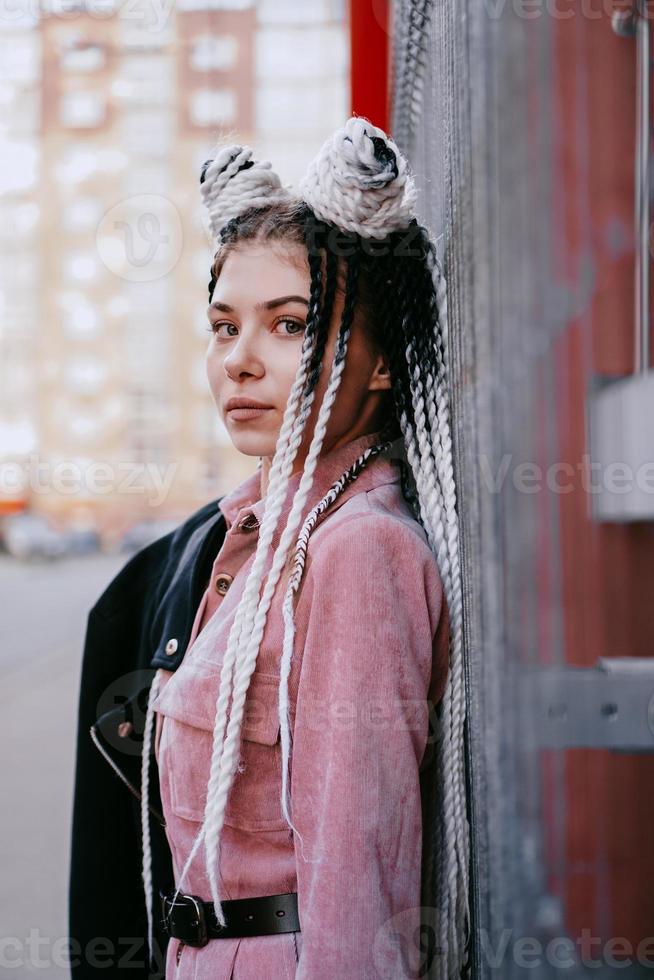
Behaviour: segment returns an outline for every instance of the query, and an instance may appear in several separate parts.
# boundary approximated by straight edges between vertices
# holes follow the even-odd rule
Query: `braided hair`
[[[307,320],[297,372],[289,396],[269,475],[265,507],[256,552],[231,629],[221,671],[204,819],[180,877],[175,897],[202,841],[217,922],[224,925],[219,886],[219,845],[228,798],[237,766],[245,698],[256,662],[269,608],[280,577],[290,567],[283,607],[284,639],[280,670],[279,705],[282,759],[282,811],[294,832],[288,774],[292,748],[288,687],[294,640],[294,599],[302,578],[310,533],[338,495],[377,455],[400,443],[406,459],[401,465],[403,494],[424,530],[439,567],[450,625],[450,653],[447,683],[437,711],[435,764],[421,774],[425,819],[423,838],[422,906],[433,908],[438,953],[428,975],[444,980],[462,976],[469,938],[468,877],[469,848],[463,744],[465,701],[462,643],[462,597],[450,422],[446,284],[430,233],[414,217],[415,187],[405,159],[388,135],[360,117],[353,117],[321,148],[295,195],[284,189],[268,163],[255,163],[246,147],[224,147],[202,167],[201,187],[218,247],[211,270],[210,301],[227,254],[245,241],[303,245],[306,249],[311,281]],[[361,308],[372,347],[385,354],[392,378],[380,444],[367,448],[303,520],[303,514],[345,363],[353,318]],[[315,396],[338,287],[344,290],[343,308],[327,384],[298,486],[262,592],[264,570],[296,457]],[[149,836],[144,828],[144,884],[149,902],[151,882]],[[195,641],[199,648],[212,648],[215,634],[210,620]],[[147,823],[147,804],[141,810]]]

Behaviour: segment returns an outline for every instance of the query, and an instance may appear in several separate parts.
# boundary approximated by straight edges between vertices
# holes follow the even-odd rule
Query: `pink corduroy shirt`
[[[245,704],[240,763],[228,801],[221,842],[221,899],[240,898],[297,891],[301,932],[211,941],[202,949],[171,939],[167,951],[166,980],[373,980],[417,976],[422,832],[419,774],[428,743],[428,714],[442,698],[448,671],[449,615],[435,558],[401,494],[399,465],[385,455],[375,457],[326,511],[310,536],[303,580],[296,598],[294,655],[289,680],[292,745],[290,785],[292,817],[303,844],[287,825],[281,810],[281,751],[278,712],[278,682],[284,630],[281,607],[288,582],[283,574],[274,595]],[[161,671],[161,689],[154,703],[156,714],[155,750],[159,767],[162,804],[177,883],[203,818],[222,660],[236,609],[253,561],[265,505],[258,471],[220,501],[228,529],[197,613],[185,657],[174,673]],[[380,440],[374,432],[332,450],[319,459],[305,514],[365,449]],[[211,901],[202,844],[181,889]],[[220,617],[220,634],[211,655],[198,656],[191,644],[213,616]],[[272,545],[278,543],[302,473],[293,474]],[[272,547],[264,571],[272,565]]]

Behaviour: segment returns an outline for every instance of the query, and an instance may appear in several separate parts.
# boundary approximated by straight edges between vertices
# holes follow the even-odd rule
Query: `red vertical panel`
[[[369,119],[372,123],[388,132],[390,124],[388,78],[390,18],[389,0],[350,0],[351,98],[351,113]]]
[[[559,369],[556,403],[559,431],[559,459],[581,472],[583,455],[587,450],[584,416],[587,386],[592,373],[619,374],[633,370],[634,181],[636,68],[636,41],[615,36],[609,15],[581,16],[576,10],[574,16],[553,18],[555,154],[552,163],[554,286],[568,288],[572,313],[554,348]],[[570,935],[579,938],[587,928],[604,942],[613,937],[625,937],[635,954],[638,943],[650,935],[654,904],[651,882],[654,871],[654,837],[651,832],[650,802],[654,757],[597,750],[576,749],[565,752],[565,857],[549,868],[551,883],[561,891]],[[591,667],[600,656],[649,656],[654,617],[651,595],[651,570],[654,559],[654,533],[650,524],[597,524],[588,518],[588,496],[575,475],[574,492],[558,497],[565,660],[570,666]],[[591,959],[600,959],[597,944],[590,952]]]

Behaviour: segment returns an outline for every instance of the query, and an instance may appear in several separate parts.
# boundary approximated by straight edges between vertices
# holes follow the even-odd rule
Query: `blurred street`
[[[52,562],[19,562],[5,556],[0,556],[0,588],[3,599],[0,654],[3,682],[0,692],[0,735],[4,749],[0,814],[0,865],[3,874],[2,949],[0,956],[0,977],[47,976],[49,980],[68,976],[63,946],[67,931],[67,890],[70,820],[79,675],[87,613],[103,589],[131,555],[88,555]]]

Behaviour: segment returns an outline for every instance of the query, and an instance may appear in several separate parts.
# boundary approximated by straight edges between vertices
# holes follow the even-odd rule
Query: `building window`
[[[229,35],[222,36],[200,35],[194,39],[191,54],[191,67],[197,71],[209,71],[213,70],[224,71],[230,70],[236,65],[238,53],[238,42],[236,37]]]
[[[95,257],[91,254],[83,252],[78,252],[63,255],[63,272],[65,280],[69,282],[88,282],[92,281],[97,277],[98,271],[98,263]]]
[[[39,173],[39,148],[34,140],[23,139],[17,140],[3,137],[0,133],[0,157],[2,164],[0,171],[0,194],[9,194],[30,191],[36,184]]]
[[[169,108],[175,99],[175,72],[174,63],[170,57],[152,53],[147,56],[131,57],[123,58],[118,75],[111,84],[112,95],[123,102],[126,107],[135,106],[164,106]]]
[[[259,0],[257,7],[258,22],[263,25],[274,24],[285,24],[289,26],[296,26],[309,23],[325,23],[331,16],[329,0],[314,0],[310,3],[298,4],[296,0]]]
[[[132,154],[157,157],[161,161],[162,154],[171,153],[174,143],[174,120],[170,111],[153,108],[133,107],[121,114],[120,127],[123,140],[123,146]]]
[[[97,314],[93,308],[81,307],[73,312],[70,317],[65,322],[65,328],[68,335],[74,338],[83,340],[97,336],[101,329],[101,325]]]
[[[237,113],[237,103],[235,91],[228,89],[199,89],[191,93],[189,102],[191,123],[197,126],[213,126],[223,124],[231,124],[235,122]]]
[[[81,72],[96,72],[105,66],[105,51],[100,45],[81,42],[72,42],[61,53],[61,68],[66,71]]]
[[[101,125],[105,118],[105,104],[101,95],[93,92],[78,91],[65,94],[62,98],[60,104],[60,121],[63,126],[78,128],[91,128]]]
[[[340,22],[344,22],[347,16],[347,9],[346,0],[328,0],[327,5],[329,16],[334,20]]]
[[[80,196],[72,199],[62,210],[61,215],[62,225],[65,231],[74,233],[95,230],[103,215],[102,201],[98,198]]]
[[[257,0],[177,0],[176,8],[183,11],[218,10],[243,10],[250,9],[255,6]]]
[[[68,389],[80,395],[88,395],[95,394],[103,385],[106,381],[108,372],[106,363],[96,358],[75,357],[69,360],[66,366],[65,375]]]
[[[39,78],[41,68],[40,59],[40,40],[37,34],[19,36],[14,34],[10,37],[3,37],[0,41],[0,79],[9,81],[15,84],[37,82]],[[10,20],[8,11],[5,19]],[[20,5],[16,5],[14,9],[18,10]]]

